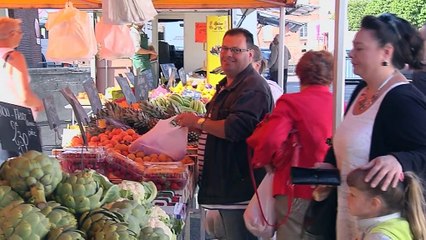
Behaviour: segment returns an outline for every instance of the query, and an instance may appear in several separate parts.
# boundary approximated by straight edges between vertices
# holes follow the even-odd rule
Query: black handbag
[[[340,174],[338,169],[331,169],[311,168],[291,167],[291,179],[293,184],[308,185],[326,185],[335,186],[340,185]]]
[[[319,201],[311,200],[310,204],[305,214],[303,225],[302,239],[317,240],[336,240],[336,226],[337,204],[337,188],[333,188],[327,197],[323,201]]]

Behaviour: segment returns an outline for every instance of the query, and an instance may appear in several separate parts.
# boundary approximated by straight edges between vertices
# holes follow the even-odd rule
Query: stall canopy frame
[[[296,0],[231,0],[233,1],[225,0],[217,0],[213,1],[209,0],[153,0],[154,7],[158,10],[167,9],[221,9],[244,8],[263,8],[286,7],[294,6]],[[63,8],[68,0],[2,0],[0,3],[0,8],[21,9],[43,8],[44,9],[59,9]],[[72,0],[73,6],[79,9],[102,9],[102,0]]]
[[[259,8],[273,8],[280,7],[282,12],[285,8],[295,6],[296,0],[215,0],[214,2],[210,0],[153,0],[154,5],[157,10],[176,9],[185,9],[189,10],[198,9],[206,9]],[[344,56],[343,45],[344,34],[347,24],[345,20],[347,16],[347,10],[348,0],[335,0],[335,9],[336,13],[335,24],[335,36],[334,43],[335,66],[333,90],[335,105],[333,126],[335,130],[343,118],[343,104],[344,86],[341,80],[344,72],[344,65],[342,60]],[[59,9],[63,8],[68,0],[2,0],[0,3],[0,8],[22,9],[45,8]],[[72,0],[73,4],[76,8],[83,9],[101,9],[102,5],[100,0]],[[284,24],[280,24],[280,30],[283,29]],[[281,12],[281,15],[285,16],[285,13]],[[284,20],[285,18],[280,18]]]

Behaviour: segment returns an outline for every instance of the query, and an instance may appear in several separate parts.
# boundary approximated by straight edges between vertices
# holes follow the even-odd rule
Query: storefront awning
[[[154,5],[157,10],[166,9],[221,9],[244,8],[265,8],[289,6],[294,6],[295,2],[294,0],[231,0],[233,1],[225,0],[214,0],[216,1],[208,0],[153,0]],[[20,9],[43,8],[60,9],[64,7],[67,0],[0,0],[0,8]],[[74,7],[81,9],[99,9],[102,7],[101,0],[73,0],[72,2]]]
[[[271,25],[269,26],[279,27],[280,19],[276,16],[272,15],[259,11],[258,10],[257,17],[258,23],[262,25]],[[286,27],[292,32],[296,32],[305,24],[299,22],[287,19],[286,18],[285,23]]]

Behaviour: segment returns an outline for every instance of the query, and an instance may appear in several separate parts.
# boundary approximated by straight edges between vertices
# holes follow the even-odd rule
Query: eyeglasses
[[[220,46],[222,47],[218,47],[218,50],[221,52],[225,52],[229,50],[230,51],[234,54],[240,54],[240,53],[249,51],[252,49],[244,49],[233,47],[230,48],[225,46]]]
[[[381,14],[378,18],[383,22],[389,25],[393,31],[397,36],[398,40],[401,40],[402,38],[399,31],[397,26],[397,22],[399,21],[395,16],[395,15],[388,13],[383,13],[385,14]]]

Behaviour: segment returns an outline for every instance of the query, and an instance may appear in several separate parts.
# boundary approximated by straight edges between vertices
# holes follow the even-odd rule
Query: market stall
[[[221,9],[244,8],[269,8],[273,7],[286,6],[286,3],[292,3],[296,1],[272,0],[236,0],[232,1],[222,0],[214,1],[200,0],[153,0],[154,5],[157,10],[166,9],[185,9],[189,10],[194,9]],[[63,7],[67,0],[5,0],[0,2],[0,8],[46,8],[59,9]],[[80,9],[102,9],[102,0],[72,0],[74,6]]]
[[[152,192],[145,196],[144,200],[162,207],[170,218],[162,222],[158,216],[147,218],[155,222],[150,225],[146,222],[140,224],[136,230],[122,229],[123,234],[163,234],[172,233],[176,238],[182,230],[182,220],[186,217],[185,207],[193,196],[195,178],[194,163],[194,148],[192,144],[198,139],[195,133],[188,134],[186,154],[180,158],[174,158],[162,152],[149,152],[139,149],[135,151],[130,149],[132,144],[150,131],[161,120],[167,119],[181,112],[189,111],[201,115],[205,113],[205,102],[209,100],[214,93],[214,89],[203,81],[190,82],[168,86],[168,89],[144,89],[145,93],[152,90],[148,97],[135,99],[138,101],[131,101],[125,96],[111,97],[104,105],[100,111],[96,111],[85,124],[81,115],[77,113],[76,117],[80,124],[86,125],[80,135],[73,137],[64,149],[56,150],[51,154],[60,161],[61,165],[55,166],[55,170],[68,177],[54,177],[61,180],[56,182],[49,193],[44,193],[44,198],[57,200],[61,205],[72,208],[71,212],[79,218],[80,224],[86,227],[81,229],[89,235],[105,233],[97,226],[92,226],[92,219],[105,218],[105,225],[130,225],[130,219],[124,220],[115,214],[118,210],[107,212],[108,210],[95,210],[98,206],[94,206],[84,210],[66,204],[64,186],[81,187],[70,181],[87,182],[96,185],[103,185],[102,193],[94,192],[93,195],[105,197],[117,184],[129,181],[138,182],[145,192]],[[172,9],[251,8],[284,7],[283,1],[243,0],[230,3],[226,1],[206,2],[191,0],[182,1],[154,0],[155,9]],[[35,200],[33,186],[43,184],[43,176],[53,172],[42,172],[42,176],[24,180],[26,184],[21,192],[11,182],[20,180],[17,176],[8,176],[5,170],[0,170],[0,180],[8,180],[7,186],[0,188],[20,200],[13,190],[27,203]],[[5,0],[0,3],[0,7],[13,8],[63,8],[65,1],[21,1]],[[80,9],[97,9],[102,7],[99,0],[74,0],[73,5]],[[31,151],[26,158],[54,165],[55,160]],[[21,203],[0,211],[0,219],[6,219],[6,211],[28,207]],[[44,219],[45,226],[40,234],[46,236],[48,232],[56,230],[49,225],[49,220]],[[31,165],[34,169],[21,169],[22,172],[39,173],[43,168]],[[109,210],[120,208],[118,203],[114,203],[117,199],[102,201],[102,203],[112,203]],[[133,94],[140,96],[136,92],[137,84],[133,84]],[[144,213],[149,216],[157,210],[149,210]],[[49,204],[43,198],[37,203]],[[69,231],[73,234],[81,234],[74,229]],[[14,166],[10,160],[4,166]],[[101,174],[102,183],[99,182],[98,174]],[[130,202],[132,197],[125,196]],[[84,196],[89,199],[93,196]],[[33,212],[39,211],[31,208]]]

